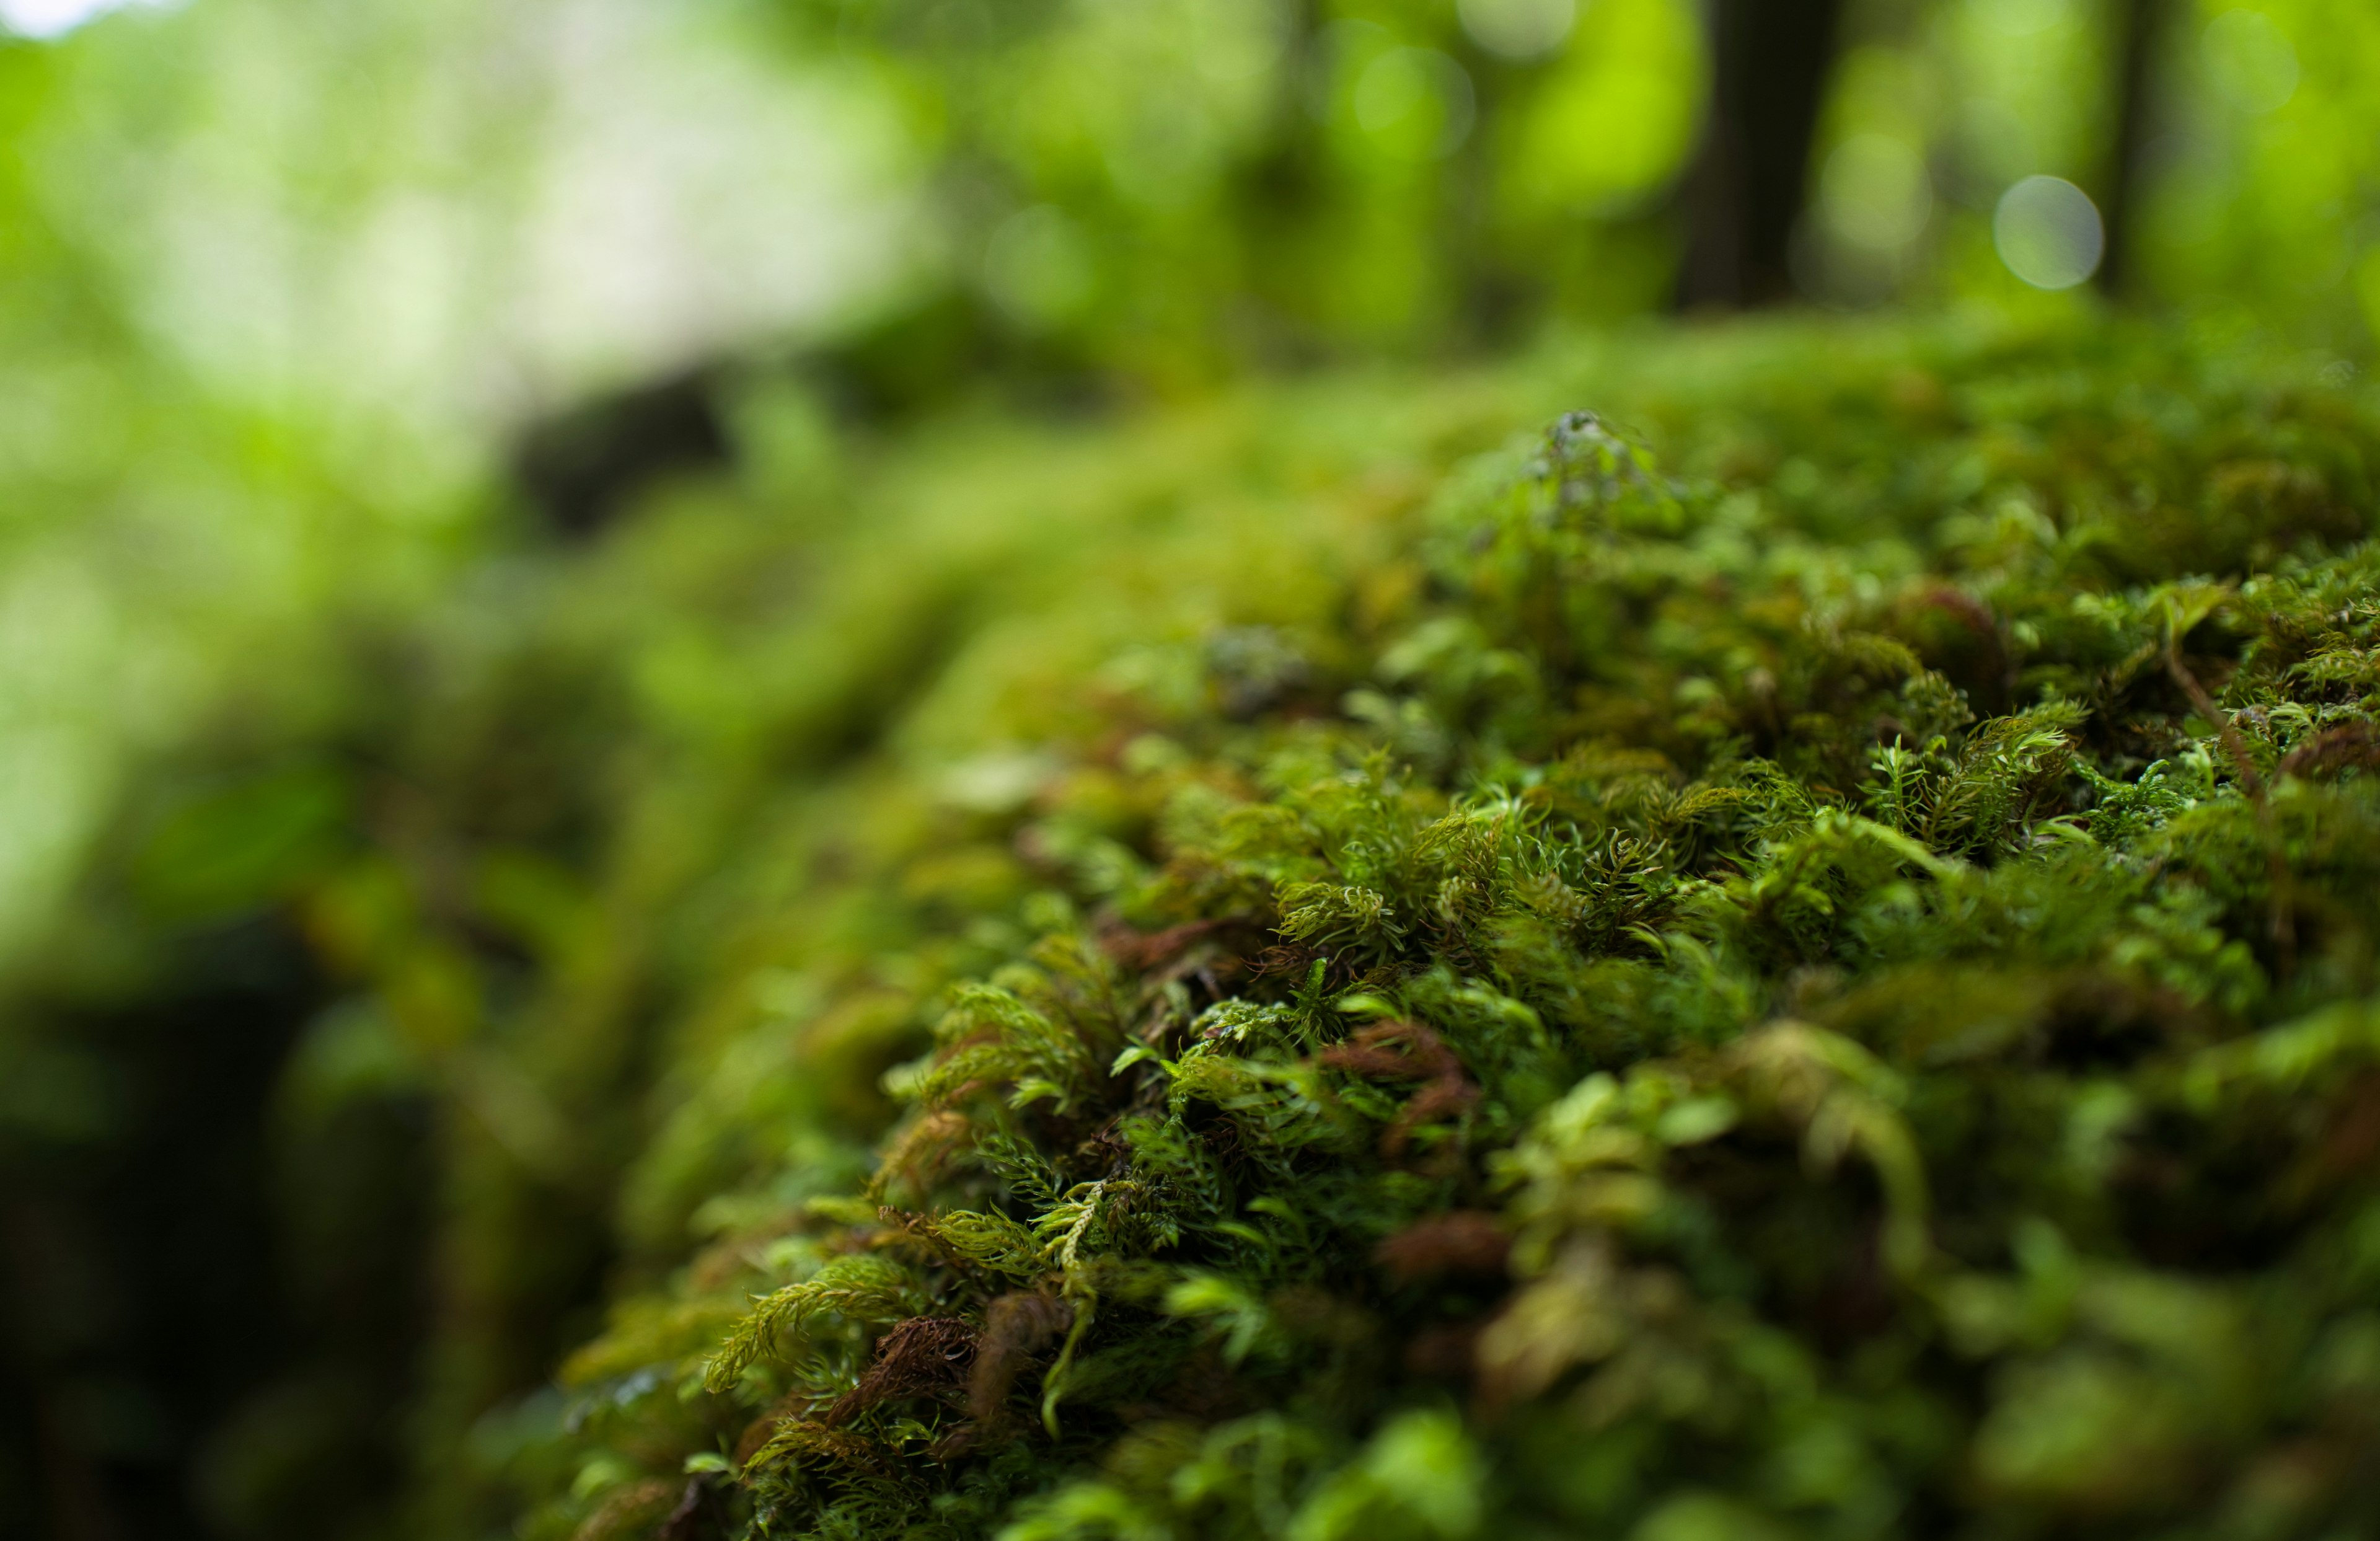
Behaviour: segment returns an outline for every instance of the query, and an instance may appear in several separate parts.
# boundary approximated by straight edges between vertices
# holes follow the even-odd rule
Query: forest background
[[[1087,434],[1224,398],[1249,380],[1448,381],[1492,361],[1653,348],[1730,310],[1783,305],[1834,317],[1795,346],[1897,313],[2060,322],[2110,306],[2220,339],[2301,351],[2343,381],[2369,364],[2380,329],[2380,14],[2356,0],[521,0],[517,3],[4,0],[0,59],[0,1225],[6,1225],[0,1511],[55,1535],[279,1534],[261,1469],[309,1420],[346,1438],[323,1512],[365,1516],[422,1467],[493,1442],[590,1324],[625,1133],[564,1182],[579,1213],[556,1278],[516,1280],[499,1319],[544,1324],[493,1367],[438,1381],[438,1091],[404,1065],[322,1062],[339,1037],[336,987],[293,956],[285,908],[350,818],[352,768],[321,749],[373,715],[441,720],[374,642],[421,617],[484,614],[693,481],[794,523],[839,518],[836,488],[942,436]],[[718,699],[696,634],[656,626],[618,666],[698,758],[747,755],[759,708]],[[488,1033],[495,1097],[569,1076]],[[294,1196],[286,1174],[312,1160],[370,1191]]]

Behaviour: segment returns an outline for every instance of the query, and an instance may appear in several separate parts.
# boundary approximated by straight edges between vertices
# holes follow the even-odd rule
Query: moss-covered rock
[[[872,771],[839,770],[779,816],[780,892],[739,892],[740,951],[711,962],[705,1026],[678,1039],[665,1118],[626,1182],[634,1258],[605,1332],[570,1360],[565,1426],[516,1459],[555,1494],[529,1528],[552,1535],[1461,1536],[2349,1535],[2380,1509],[2367,1452],[2380,1433],[2380,673],[2379,414],[2369,395],[2182,339],[2095,334],[2042,340],[1940,331],[1866,336],[1814,358],[1811,334],[1683,343],[1608,383],[1621,407],[1465,463],[1427,501],[1380,498],[1308,579],[1260,576],[1196,631],[1175,612],[1102,631],[1103,667],[1036,673],[1058,621],[1016,616],[976,631]],[[1221,571],[1233,546],[1160,533]],[[1137,573],[1130,522],[1100,536]],[[1112,609],[1093,581],[1062,602]]]
[[[1462,372],[1318,376],[1094,423],[954,418],[871,441],[769,386],[740,405],[741,470],[668,491],[586,546],[492,550],[418,613],[364,605],[255,674],[212,734],[149,769],[57,936],[6,989],[18,1075],[0,1164],[63,1163],[71,1097],[131,1062],[92,1022],[135,1013],[160,1065],[216,1064],[299,1034],[270,1110],[237,1125],[276,1151],[275,1211],[209,1244],[242,1255],[238,1317],[186,1314],[230,1291],[148,1219],[213,1182],[132,1096],[76,1137],[143,1197],[91,1278],[216,1280],[153,1292],[124,1365],[179,1339],[243,1370],[188,1443],[212,1523],[240,1537],[918,1535],[1630,1535],[2350,1536],[2380,1501],[2362,1457],[2380,1414],[2374,644],[2380,403],[2343,369],[2202,334],[1967,321],[1802,322],[1575,342]],[[25,1296],[24,1341],[67,1343],[79,1295]],[[199,1341],[209,1320],[284,1322],[285,1341]]]

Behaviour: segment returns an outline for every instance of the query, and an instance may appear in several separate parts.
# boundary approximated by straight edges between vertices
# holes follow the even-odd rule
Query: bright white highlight
[[[132,5],[157,5],[162,0],[0,0],[0,25],[16,35],[44,40],[62,35],[104,13]]]
[[[2033,175],[2016,183],[2001,196],[1993,221],[1995,246],[2005,265],[2022,282],[2046,290],[2069,289],[2087,280],[2097,269],[2104,253],[2105,234],[2100,213],[2089,196],[2072,183],[2052,176]]]

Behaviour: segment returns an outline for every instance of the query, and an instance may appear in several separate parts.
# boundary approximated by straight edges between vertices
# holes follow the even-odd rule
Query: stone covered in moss
[[[1065,1537],[1633,1535],[1646,1541],[1971,1535],[2358,1536],[2380,1510],[2380,548],[2372,544],[2380,418],[2369,397],[2174,341],[2093,336],[1815,365],[1808,382],[1679,350],[1665,388],[1636,393],[1667,461],[1617,423],[1576,413],[1525,447],[1476,458],[1299,609],[1131,649],[1038,715],[1048,729],[962,761],[843,878],[834,941],[783,938],[759,980],[774,1002],[692,1056],[677,1109],[629,1184],[647,1216],[694,1214],[708,1244],[617,1302],[609,1330],[571,1361],[568,1427],[538,1461],[573,1486],[528,1523],[533,1535]]]

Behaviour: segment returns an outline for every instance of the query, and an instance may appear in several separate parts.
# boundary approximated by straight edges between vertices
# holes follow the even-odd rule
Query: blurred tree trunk
[[[1791,239],[1804,205],[1814,128],[1836,53],[1841,0],[1705,0],[1712,64],[1711,89],[1701,148],[1684,191],[1689,240],[1676,296],[1681,308],[1758,306],[1788,299],[1794,291],[1788,261]]]
[[[2115,297],[2125,294],[2134,285],[2131,242],[2144,170],[2144,155],[2155,107],[2155,62],[2161,44],[2168,6],[2163,0],[2111,0],[2111,52],[2116,61],[2109,152],[2101,188],[2105,237],[2104,256],[2095,278],[2102,292]]]

